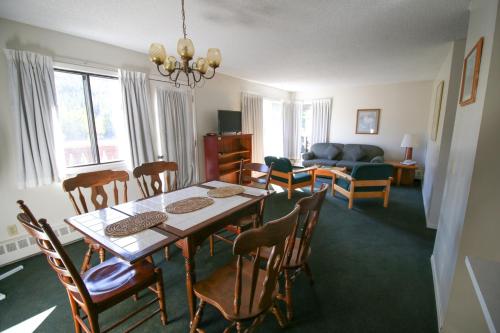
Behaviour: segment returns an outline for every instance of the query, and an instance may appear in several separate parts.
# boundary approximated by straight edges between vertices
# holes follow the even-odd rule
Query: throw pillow
[[[313,152],[307,152],[303,154],[302,155],[303,160],[309,160],[314,159],[315,156]]]
[[[326,157],[331,160],[335,159],[335,158],[340,152],[340,150],[336,147],[332,145],[328,147],[325,152],[326,153]]]
[[[343,157],[344,160],[354,161],[358,161],[362,159],[365,155],[365,153],[361,148],[359,145],[355,145],[349,146],[346,145],[344,148]]]

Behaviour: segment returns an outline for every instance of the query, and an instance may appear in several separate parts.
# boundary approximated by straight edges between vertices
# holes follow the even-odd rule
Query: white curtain
[[[285,102],[283,106],[283,146],[284,156],[290,159],[294,159],[295,160],[300,159],[300,115],[302,111],[302,103],[298,102]]]
[[[243,92],[241,96],[242,122],[242,131],[246,134],[253,134],[252,139],[252,162],[261,163],[263,162],[263,98],[262,96],[254,95]]]
[[[312,144],[316,143],[329,142],[330,137],[331,119],[331,99],[319,99],[312,101],[312,129],[311,142]]]
[[[149,100],[150,96],[149,89],[149,83],[145,73],[120,70],[120,77],[122,92],[123,106],[126,113],[129,133],[132,166],[136,167],[146,162],[151,162],[155,160],[153,141],[150,125],[150,105]]]
[[[32,187],[49,184],[59,180],[56,160],[56,152],[54,138],[55,118],[57,114],[57,107],[52,58],[34,53],[23,51],[4,49],[7,60],[11,103],[11,108],[14,115],[18,157],[17,169],[18,173],[18,187],[23,188]]]
[[[179,169],[178,186],[185,187],[198,182],[197,163],[196,134],[194,109],[192,106],[192,95],[190,90],[185,90],[169,88],[156,88],[157,102],[157,106],[160,129],[161,143],[164,156],[164,160],[177,162]]]

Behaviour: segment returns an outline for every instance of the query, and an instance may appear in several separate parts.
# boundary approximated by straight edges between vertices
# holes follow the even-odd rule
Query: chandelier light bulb
[[[219,49],[217,48],[209,48],[207,52],[207,60],[210,67],[215,68],[219,67],[221,62],[221,54]]]
[[[178,41],[177,47],[177,51],[180,57],[185,60],[190,60],[193,58],[195,51],[193,43],[189,38],[180,38]]]
[[[205,58],[201,57],[199,59],[198,57],[195,64],[196,64],[195,68],[201,73],[204,74],[207,72],[208,68],[208,63]]]
[[[167,56],[165,49],[163,45],[159,43],[152,43],[149,50],[149,53],[151,61],[156,64],[159,65],[163,64]]]
[[[164,69],[168,72],[170,73],[174,71],[176,67],[176,58],[173,56],[169,56],[163,64]]]

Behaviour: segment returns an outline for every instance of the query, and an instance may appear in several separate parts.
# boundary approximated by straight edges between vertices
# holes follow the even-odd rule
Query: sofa
[[[324,166],[329,166],[344,167],[351,171],[355,165],[373,163],[384,163],[384,152],[380,147],[372,145],[360,144],[321,143],[316,143],[311,146],[310,151],[303,154],[303,166],[307,167],[315,165]]]

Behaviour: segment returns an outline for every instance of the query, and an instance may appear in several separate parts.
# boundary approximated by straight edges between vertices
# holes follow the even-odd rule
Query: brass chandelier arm
[[[157,65],[157,69],[159,74],[164,77],[168,78],[168,80],[178,88],[181,86],[187,86],[191,88],[195,88],[197,83],[203,80],[207,80],[213,78],[217,69],[213,68],[210,75],[206,73],[204,74],[198,70],[190,67],[186,70],[182,68],[177,61],[175,69],[171,72],[166,72],[161,65]],[[185,84],[178,82],[179,77],[181,73],[184,73],[188,82]]]

